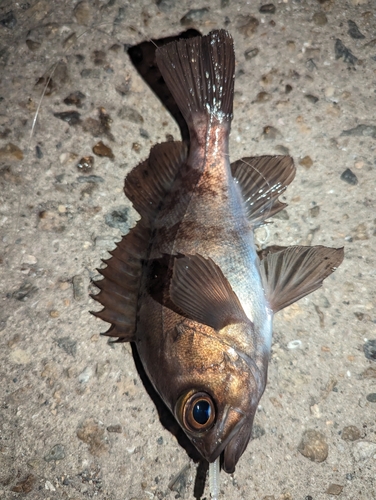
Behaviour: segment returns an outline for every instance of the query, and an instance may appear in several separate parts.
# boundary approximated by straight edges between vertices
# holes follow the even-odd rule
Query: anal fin
[[[344,251],[342,247],[338,249],[321,246],[303,247],[305,246],[294,246],[278,252],[271,252],[260,262],[260,269],[266,295],[269,304],[274,313],[284,308],[310,293],[321,287],[323,280],[329,276],[341,263],[344,257]]]
[[[237,183],[239,184],[249,220],[254,227],[262,224],[267,218],[271,217],[287,206],[277,199],[285,190],[295,177],[295,170],[293,159],[289,156],[261,156],[259,157],[249,157],[241,159],[231,164],[232,175]]]

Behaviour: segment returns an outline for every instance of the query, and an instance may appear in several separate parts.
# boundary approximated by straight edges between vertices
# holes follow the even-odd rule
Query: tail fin
[[[167,85],[179,107],[190,129],[201,122],[203,115],[214,117],[221,122],[228,122],[232,120],[233,103],[235,58],[233,41],[229,33],[224,30],[213,31],[206,36],[170,43],[157,49],[156,58],[158,66]]]

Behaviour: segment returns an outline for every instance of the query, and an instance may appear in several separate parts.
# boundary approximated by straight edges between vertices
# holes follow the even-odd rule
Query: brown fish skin
[[[106,335],[134,342],[147,376],[188,437],[203,457],[211,463],[222,454],[222,468],[232,473],[248,443],[257,406],[265,388],[272,333],[272,318],[274,313],[318,288],[343,260],[343,250],[320,247],[294,247],[267,254],[260,262],[254,244],[253,229],[286,206],[277,199],[294,177],[295,171],[291,158],[270,156],[244,159],[229,165],[228,141],[232,116],[235,59],[232,39],[226,31],[214,31],[207,36],[170,44],[156,50],[158,66],[187,123],[190,134],[189,152],[182,143],[167,143],[154,146],[148,159],[133,170],[126,178],[125,192],[141,216],[137,226],[120,242],[107,263],[108,267],[100,271],[105,278],[98,285],[102,291],[94,298],[106,307],[95,315],[113,324]]]

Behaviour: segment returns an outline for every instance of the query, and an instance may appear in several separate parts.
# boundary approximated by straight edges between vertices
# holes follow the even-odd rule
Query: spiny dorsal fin
[[[274,215],[288,205],[278,201],[278,198],[285,190],[295,177],[295,170],[293,159],[289,156],[262,156],[260,157],[249,157],[241,159],[231,164],[232,175],[240,187],[247,212],[248,218],[253,226],[261,225],[266,219]]]
[[[230,284],[219,268],[211,258],[206,259],[199,254],[175,258],[170,289],[170,297],[173,303],[185,313],[190,319],[209,326],[218,331],[230,324],[249,322],[237,297]]]
[[[125,180],[124,192],[132,203],[136,211],[150,223],[152,222],[162,202],[170,188],[180,168],[185,161],[187,156],[187,148],[185,144],[181,142],[167,142],[155,145],[151,150],[149,158],[133,169],[127,176]]]
[[[158,48],[156,52],[156,60],[163,77],[190,129],[195,127],[202,119],[203,115],[217,118],[221,121],[230,121],[232,117],[234,84],[235,57],[232,37],[224,29],[210,32],[207,36],[193,38],[170,43]]]
[[[103,334],[110,337],[118,337],[118,342],[135,341],[138,296],[142,273],[142,259],[146,258],[150,239],[151,229],[139,221],[135,227],[118,243],[116,249],[111,252],[112,257],[105,261],[107,268],[97,270],[105,278],[95,283],[101,292],[91,297],[103,305],[104,309],[98,312],[92,312],[92,314],[113,325]]]
[[[281,251],[268,254],[260,263],[260,269],[266,295],[268,301],[274,313],[284,308],[308,294],[321,287],[323,280],[329,276],[341,263],[344,257],[344,251],[342,247],[338,249],[321,246],[306,247],[302,246],[293,246]]]

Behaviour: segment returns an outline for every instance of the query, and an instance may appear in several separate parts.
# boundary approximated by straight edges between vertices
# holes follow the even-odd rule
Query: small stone
[[[94,50],[91,54],[91,59],[96,66],[102,66],[106,64],[106,52],[105,52],[102,50]]]
[[[41,47],[41,43],[30,39],[27,39],[26,42],[26,44],[28,48],[30,51],[35,52]]]
[[[70,125],[71,126],[73,126],[81,123],[81,116],[79,112],[75,111],[65,111],[67,112],[62,112],[54,113],[54,116],[64,121]]]
[[[168,12],[174,8],[176,3],[176,0],[156,0],[156,4],[161,11],[164,12]]]
[[[351,185],[356,185],[358,184],[358,180],[356,175],[348,168],[341,174],[340,179],[346,182]]]
[[[348,24],[349,28],[348,33],[353,39],[364,39],[365,37],[360,31],[357,25],[354,21],[350,20],[348,20]]]
[[[7,161],[22,160],[24,156],[22,150],[15,145],[11,143],[7,143],[4,147],[0,148],[0,160]]]
[[[352,452],[355,462],[365,461],[371,458],[371,457],[376,458],[376,443],[368,441],[358,441],[354,443]]]
[[[264,91],[262,91],[257,94],[255,102],[259,103],[266,102],[270,101],[272,99],[272,95]]]
[[[11,361],[16,364],[22,365],[26,365],[27,364],[31,361],[31,357],[29,353],[26,351],[22,349],[17,348],[13,350],[12,350],[9,356]]]
[[[57,343],[59,347],[63,349],[68,355],[72,355],[73,357],[76,355],[77,347],[77,341],[74,340],[69,337],[65,336],[67,337],[62,337],[57,339]]]
[[[259,21],[254,17],[250,15],[239,15],[236,19],[236,26],[239,32],[245,36],[248,37],[252,37],[253,35],[256,31],[259,25]]]
[[[114,159],[114,155],[111,148],[106,145],[101,141],[100,141],[93,147],[93,151],[95,155],[102,157],[107,157],[111,159]]]
[[[364,353],[366,358],[372,360],[372,361],[376,361],[376,339],[370,339],[365,342],[363,346]]]
[[[5,27],[9,29],[13,29],[16,25],[17,24],[17,20],[12,10],[6,13],[4,17],[0,19],[0,24]]]
[[[86,26],[90,23],[91,15],[90,3],[87,1],[79,1],[81,2],[77,3],[73,11],[73,14],[76,19],[77,23],[81,25],[86,25]]]
[[[372,367],[368,367],[367,369],[363,371],[360,377],[362,379],[371,379],[375,378],[376,380],[376,368]]]
[[[77,91],[70,94],[65,98],[63,102],[67,105],[72,106],[70,105],[74,105],[78,108],[82,108],[82,102],[86,97],[82,92],[78,91]]]
[[[264,428],[262,426],[255,424],[252,429],[251,439],[259,439],[263,436],[264,436],[266,432]]]
[[[77,177],[77,182],[82,183],[91,183],[95,184],[102,183],[104,182],[104,178],[100,176],[94,175],[90,175],[86,176],[81,176]]]
[[[292,40],[288,40],[286,43],[287,47],[290,52],[294,52],[296,49],[296,43]]]
[[[18,290],[12,293],[12,297],[20,301],[25,301],[29,299],[35,295],[38,290],[38,288],[30,283],[26,282],[22,284]]]
[[[50,314],[50,317],[55,319],[59,317],[60,316],[60,312],[57,310],[51,310],[49,314]]]
[[[82,70],[80,74],[82,78],[87,79],[99,79],[101,76],[101,70],[97,68],[86,68]]]
[[[313,15],[312,19],[315,25],[316,24],[318,26],[322,26],[326,25],[328,21],[327,18],[327,17],[324,12],[317,12]]]
[[[259,49],[257,48],[252,48],[245,51],[244,54],[246,60],[250,60],[257,56],[259,53]]]
[[[170,490],[177,493],[179,496],[184,498],[185,494],[185,490],[186,490],[189,479],[189,477],[191,473],[190,469],[190,465],[189,464],[185,466],[184,466],[182,470],[175,476],[173,478],[170,482],[168,486]]]
[[[313,218],[319,217],[318,216],[320,212],[320,207],[317,205],[313,207],[310,210],[310,216]]]
[[[123,206],[114,210],[110,213],[105,216],[105,222],[108,226],[119,229],[124,234],[128,232],[129,226],[128,219],[129,221],[129,207]]]
[[[326,494],[333,495],[338,495],[342,492],[343,488],[343,486],[336,484],[333,483],[327,488],[326,493]]]
[[[202,8],[189,10],[186,15],[182,17],[180,21],[181,25],[186,26],[188,26],[194,24],[199,21],[209,12],[209,8],[205,7]]]
[[[310,94],[306,94],[304,97],[310,102],[313,104],[316,104],[318,102],[319,98],[316,96]]]
[[[63,445],[61,444],[56,444],[56,445],[52,447],[50,451],[44,456],[44,460],[47,462],[63,460],[65,457],[65,449]]]
[[[51,491],[56,491],[56,489],[53,485],[49,480],[46,480],[45,485],[45,489]]]
[[[285,84],[285,93],[287,94],[291,93],[291,92],[293,89],[291,85],[287,84],[286,86]]]
[[[85,174],[91,172],[92,168],[93,170],[94,162],[94,157],[90,155],[81,158],[77,165],[77,169]]]
[[[30,493],[33,489],[37,479],[33,474],[29,474],[26,478],[20,481],[13,487],[11,491],[18,493]]]
[[[307,169],[311,168],[313,164],[313,162],[310,156],[308,155],[307,155],[300,160],[299,159],[299,164]]]
[[[77,432],[77,437],[84,442],[89,445],[89,452],[93,455],[98,457],[107,454],[109,450],[109,445],[106,439],[104,429],[102,424],[92,418],[88,418],[78,427]]]
[[[127,106],[123,106],[118,112],[118,114],[119,118],[127,120],[137,124],[143,124],[144,120],[141,114],[135,109],[131,107]]]
[[[82,302],[87,296],[84,277],[81,275],[77,275],[73,277],[72,281],[73,287],[73,291],[74,299],[79,302]]]
[[[274,4],[270,3],[269,4],[265,4],[260,7],[259,10],[260,13],[274,14],[276,12],[276,8]]]
[[[298,446],[298,451],[304,456],[312,461],[317,462],[321,462],[325,461],[328,455],[328,445],[325,437],[321,432],[314,430],[306,430],[303,435],[301,441]]]
[[[157,440],[157,444],[159,445],[163,445],[163,438],[161,435]]]
[[[87,383],[94,374],[94,370],[93,369],[91,366],[88,366],[80,373],[78,377],[78,381],[81,383]]]
[[[140,143],[134,142],[132,145],[132,150],[138,153],[141,151],[141,147],[142,147]]]
[[[336,39],[335,46],[335,58],[338,59],[343,58],[343,62],[348,62],[349,64],[354,65],[358,62],[358,60],[352,53],[342,42],[340,39]]]
[[[43,152],[40,146],[38,145],[36,145],[36,155],[37,159],[39,159],[43,158]]]
[[[367,401],[371,402],[372,403],[376,403],[376,393],[371,393],[366,396]]]
[[[351,425],[343,428],[341,435],[341,438],[346,441],[357,441],[361,436],[360,430],[355,426]]]
[[[107,427],[107,431],[111,433],[122,433],[122,426],[119,424],[114,424],[116,425],[111,425]]]
[[[341,132],[341,136],[360,136],[376,138],[376,126],[374,125],[373,125],[360,124],[355,127],[351,129],[345,130]]]
[[[281,136],[281,133],[275,127],[271,126],[265,126],[263,130],[263,135],[264,139],[268,139],[273,140]]]
[[[66,51],[71,48],[75,46],[77,43],[77,36],[76,32],[73,32],[64,40],[62,45],[64,50]]]

